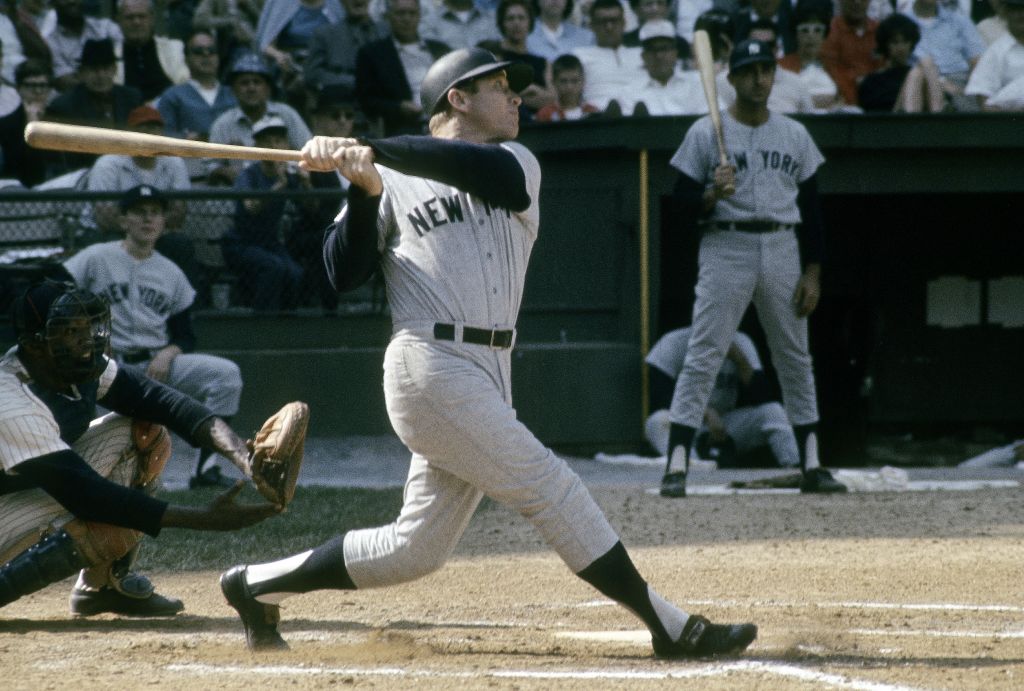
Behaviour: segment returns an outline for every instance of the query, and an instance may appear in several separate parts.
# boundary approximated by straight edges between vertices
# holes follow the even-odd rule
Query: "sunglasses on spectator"
[[[48,90],[52,87],[49,81],[25,81],[19,86],[22,88],[36,90]]]
[[[818,23],[813,24],[802,24],[797,27],[797,32],[801,34],[813,34],[824,35],[826,29],[825,25]]]
[[[217,54],[217,49],[213,47],[193,47],[189,49],[190,53],[194,55],[203,55],[208,56]]]

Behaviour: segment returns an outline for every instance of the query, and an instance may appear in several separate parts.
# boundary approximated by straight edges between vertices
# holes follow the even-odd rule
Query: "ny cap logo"
[[[757,43],[750,43],[748,49],[749,54],[751,55],[760,54],[760,45]]]

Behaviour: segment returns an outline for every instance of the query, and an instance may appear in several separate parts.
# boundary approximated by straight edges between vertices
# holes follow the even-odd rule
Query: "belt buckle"
[[[490,331],[490,337],[488,347],[491,349],[499,349],[502,347],[495,344],[495,340],[497,331],[495,328]]]

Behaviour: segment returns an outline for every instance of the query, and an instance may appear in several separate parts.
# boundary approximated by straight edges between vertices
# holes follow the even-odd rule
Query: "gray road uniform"
[[[737,453],[743,454],[765,445],[770,446],[774,457],[782,466],[796,466],[800,461],[792,428],[782,406],[776,401],[769,401],[754,405],[737,406],[740,401],[741,381],[737,364],[727,357],[717,375],[708,405],[719,413],[727,434],[734,442]],[[657,341],[645,359],[648,365],[674,383],[682,370],[688,349],[691,327],[686,327],[668,332]],[[670,422],[669,399],[652,404],[653,411],[645,422],[645,434],[652,447],[663,455],[667,453]],[[753,341],[744,333],[736,332],[732,344],[738,349],[754,371],[762,371],[763,367]]]
[[[669,163],[681,172],[674,192],[683,217],[696,216],[701,237],[698,259],[699,268],[687,355],[671,401],[669,454],[662,486],[662,496],[682,496],[686,462],[695,430],[700,427],[717,375],[746,309],[753,302],[765,333],[782,390],[785,410],[796,435],[800,463],[807,486],[801,491],[817,491],[818,465],[816,428],[818,413],[806,318],[798,315],[793,299],[806,264],[821,263],[821,222],[815,173],[824,159],[803,125],[785,116],[769,112],[767,120],[757,126],[742,124],[727,110],[722,117],[729,162],[735,169],[735,194],[718,200],[706,215],[700,198],[713,181],[720,158],[709,116],[695,122]],[[676,452],[685,445],[686,455]]]
[[[112,324],[111,345],[115,359],[122,365],[144,374],[153,354],[171,343],[177,343],[184,352],[176,357],[172,363],[165,384],[198,400],[220,417],[232,417],[239,409],[242,386],[241,370],[234,362],[217,356],[191,352],[195,344],[191,329],[189,311],[195,297],[195,291],[180,268],[158,252],[142,261],[130,255],[118,240],[89,246],[66,261],[64,265],[78,286],[104,297],[110,305]]]
[[[806,319],[797,315],[792,300],[802,270],[801,251],[795,229],[803,220],[797,202],[799,185],[810,179],[824,159],[802,124],[772,112],[767,122],[754,128],[740,123],[727,111],[721,114],[730,161],[736,168],[736,194],[718,201],[707,218],[702,219],[698,277],[689,350],[672,402],[672,422],[699,428],[723,359],[747,307],[753,302],[767,339],[780,382],[786,411],[793,425],[814,424],[819,418],[809,345]],[[709,184],[719,159],[710,118],[704,116],[693,125],[669,163],[702,187]],[[819,257],[807,257],[806,261],[820,261]]]
[[[581,570],[617,543],[617,537],[577,476],[517,419],[511,396],[511,350],[530,252],[538,234],[540,169],[535,157],[520,144],[510,143],[503,146],[514,155],[525,173],[530,206],[520,213],[493,207],[473,195],[438,181],[410,176],[379,165],[385,188],[379,205],[378,246],[394,326],[384,365],[385,395],[389,416],[399,438],[413,452],[402,512],[395,523],[381,528],[351,531],[344,538],[345,563],[355,584],[360,588],[395,583],[418,577],[439,567],[455,547],[483,494],[516,508],[533,523],[574,572]],[[483,344],[467,342],[467,329],[471,335],[482,336]]]

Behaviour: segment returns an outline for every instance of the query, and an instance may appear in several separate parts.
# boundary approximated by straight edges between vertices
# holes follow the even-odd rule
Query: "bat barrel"
[[[242,146],[196,141],[144,133],[40,121],[27,124],[24,135],[26,143],[35,148],[53,150],[100,154],[118,154],[138,156],[175,156],[193,158],[292,161],[300,161],[302,157],[300,151]]]

